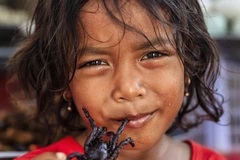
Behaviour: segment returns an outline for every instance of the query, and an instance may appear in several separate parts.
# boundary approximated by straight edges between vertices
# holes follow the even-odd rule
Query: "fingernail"
[[[56,155],[56,157],[60,160],[65,160],[66,159],[66,155],[65,154],[61,152],[57,152]]]

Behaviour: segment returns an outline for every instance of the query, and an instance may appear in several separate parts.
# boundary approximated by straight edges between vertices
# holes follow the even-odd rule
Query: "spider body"
[[[116,160],[117,157],[120,151],[123,146],[129,144],[133,147],[135,146],[133,141],[130,137],[122,141],[118,144],[118,140],[125,126],[129,121],[130,120],[125,119],[122,123],[120,127],[118,129],[116,133],[109,131],[108,132],[106,127],[97,127],[95,122],[86,109],[87,108],[82,108],[85,114],[85,115],[88,119],[92,128],[92,132],[89,135],[84,144],[84,154],[78,153],[80,152],[75,152],[71,154],[67,157],[67,160],[70,160],[75,157],[78,160]],[[105,135],[109,136],[109,141],[106,141],[102,139]]]

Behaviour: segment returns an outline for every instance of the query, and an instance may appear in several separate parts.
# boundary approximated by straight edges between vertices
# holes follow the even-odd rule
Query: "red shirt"
[[[68,136],[48,146],[41,148],[38,149],[31,152],[29,152],[25,154],[24,155],[14,159],[15,160],[29,160],[40,154],[44,153],[45,152],[62,152],[68,155],[74,152],[78,152],[83,153],[84,151],[83,147],[73,138],[69,136]]]
[[[38,149],[34,151],[28,153],[24,155],[14,159],[15,160],[29,160],[38,155],[45,152],[63,152],[67,155],[68,155],[74,152],[78,152],[82,153],[84,152],[83,148],[74,138],[70,137],[65,137],[59,141],[52,144],[46,147]],[[218,153],[206,147],[204,147],[200,145],[195,142],[191,141],[186,141],[191,147],[191,160],[226,160],[226,158],[225,158]]]
[[[184,141],[187,142],[191,147],[191,160],[228,160],[221,155],[215,151],[209,148],[202,146],[199,144],[193,141]]]

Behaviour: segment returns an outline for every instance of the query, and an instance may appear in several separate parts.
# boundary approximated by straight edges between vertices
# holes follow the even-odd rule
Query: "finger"
[[[59,160],[66,160],[67,157],[66,154],[65,154],[61,152],[58,152],[55,154],[58,159]]]
[[[39,155],[33,158],[32,160],[66,160],[67,157],[64,153],[60,152],[46,152],[44,153]]]

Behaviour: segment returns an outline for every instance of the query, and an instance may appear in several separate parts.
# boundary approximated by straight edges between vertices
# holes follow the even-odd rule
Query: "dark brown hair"
[[[69,79],[69,72],[74,73],[76,69],[76,65],[78,54],[84,52],[85,39],[78,34],[79,26],[81,26],[81,19],[78,18],[82,8],[88,1],[86,0],[39,0],[32,21],[32,26],[27,37],[22,46],[9,61],[9,65],[14,73],[18,74],[19,79],[26,93],[36,98],[38,111],[37,115],[40,120],[48,124],[53,130],[61,126],[68,131],[76,130],[80,131],[84,128],[78,125],[81,119],[74,106],[74,111],[68,114],[62,111],[67,104],[62,98],[62,94],[66,90],[71,79]],[[185,70],[185,75],[191,78],[191,83],[188,87],[190,95],[185,100],[174,122],[168,131],[172,131],[177,127],[187,130],[201,123],[205,119],[217,122],[223,113],[221,96],[217,97],[218,95],[214,89],[215,82],[219,73],[219,56],[215,42],[208,33],[200,6],[197,0],[141,0],[135,1],[148,11],[149,17],[159,22],[164,23],[174,28],[174,38],[177,51],[183,63]],[[118,19],[111,11],[108,7],[108,0],[103,0],[103,4],[111,17],[120,23],[127,29],[132,29],[141,34],[141,32],[124,23],[123,19]],[[115,0],[111,3],[117,8],[119,14],[121,14],[120,5],[121,1]],[[160,10],[164,11],[168,18],[167,22],[163,20]],[[78,44],[82,44],[81,48]]]

